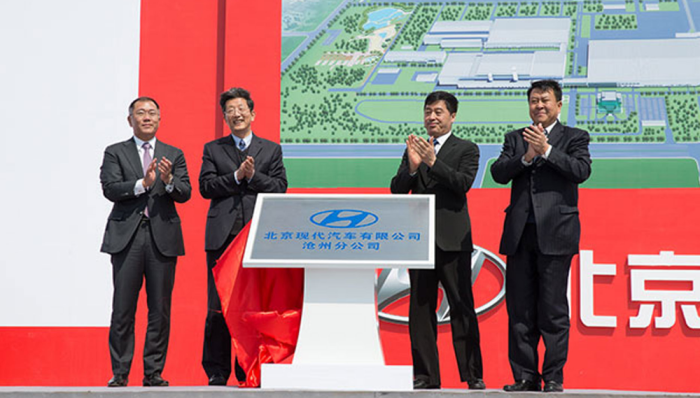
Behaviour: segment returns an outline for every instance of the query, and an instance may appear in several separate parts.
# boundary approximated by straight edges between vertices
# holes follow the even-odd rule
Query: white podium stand
[[[247,267],[305,267],[304,298],[300,331],[292,364],[263,364],[261,371],[261,388],[268,389],[392,391],[412,390],[412,366],[385,366],[379,335],[375,288],[376,268],[432,268],[434,264],[434,209],[433,196],[413,195],[287,195],[265,194],[258,197],[243,264]]]

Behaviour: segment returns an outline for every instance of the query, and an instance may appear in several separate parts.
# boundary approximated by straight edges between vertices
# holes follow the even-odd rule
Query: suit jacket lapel
[[[439,147],[441,147],[436,156],[436,157],[440,159],[444,159],[450,157],[450,155],[456,143],[453,133],[445,142],[440,143]]]
[[[173,162],[174,159],[168,157],[168,152],[167,148],[162,142],[156,141],[153,159],[160,159],[164,157],[168,158],[169,161]],[[160,179],[160,172],[156,167],[156,182],[157,184]]]
[[[248,151],[248,156],[252,156],[250,157],[256,158],[258,154],[262,148],[263,144],[261,139],[257,136],[253,135]]]
[[[548,141],[550,145],[559,149],[559,144],[564,137],[564,126],[558,121],[552,129],[548,136]]]
[[[134,170],[136,175],[140,178],[144,178],[142,163],[134,140],[133,138],[124,142],[124,151],[126,155],[127,160]]]
[[[222,139],[221,144],[225,153],[233,160],[234,164],[238,166],[242,163],[239,151],[235,146],[235,142],[233,138],[229,135]]]
[[[443,160],[449,157],[452,150],[456,142],[453,138],[452,134],[447,140],[439,144],[440,148],[436,156],[436,158]],[[428,176],[428,167],[425,163],[421,163],[419,169],[420,175],[426,187],[434,186],[438,182]]]
[[[166,151],[165,147],[161,142],[157,141],[156,141],[154,152],[153,159],[159,159],[164,156],[166,156],[167,157],[165,153]],[[168,160],[172,161],[172,158]]]

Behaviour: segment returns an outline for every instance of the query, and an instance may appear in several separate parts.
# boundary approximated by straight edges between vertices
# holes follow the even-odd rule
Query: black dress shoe
[[[126,375],[115,374],[108,382],[108,387],[126,387],[128,384],[128,379]]]
[[[440,389],[440,385],[431,384],[424,380],[420,379],[416,379],[413,383],[413,388],[414,390],[425,389]]]
[[[169,382],[165,380],[161,377],[160,373],[157,372],[150,375],[144,377],[143,382],[143,386],[148,387],[165,387],[169,386]]]
[[[483,379],[474,379],[467,382],[469,390],[484,390],[486,387],[484,382]]]
[[[547,393],[552,392],[562,392],[564,391],[563,386],[562,384],[555,381],[546,381],[544,385],[544,387],[543,391]]]
[[[509,385],[505,385],[503,389],[508,392],[513,392],[534,391],[540,391],[541,389],[540,383],[529,380],[521,380]]]
[[[223,376],[219,375],[212,375],[209,379],[208,383],[210,387],[211,386],[225,386],[227,385],[227,381]]]

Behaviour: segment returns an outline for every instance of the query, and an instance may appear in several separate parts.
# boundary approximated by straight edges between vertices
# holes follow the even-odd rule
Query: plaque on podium
[[[375,292],[376,268],[434,268],[434,197],[430,195],[342,195],[260,194],[257,200],[243,262],[244,267],[305,268],[304,299],[299,337],[292,364],[263,364],[261,372],[261,388],[274,389],[395,391],[412,389],[412,366],[389,366],[385,364],[380,341]]]

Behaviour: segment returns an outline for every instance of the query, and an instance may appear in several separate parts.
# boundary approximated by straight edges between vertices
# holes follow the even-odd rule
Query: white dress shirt
[[[145,149],[144,150],[143,145],[146,141],[144,141],[135,136],[133,138],[139,155],[139,159],[142,166],[142,168],[146,167],[143,163],[143,157]],[[134,195],[139,196],[147,191],[143,184],[143,178],[136,181],[134,188]],[[153,137],[151,140],[147,141],[150,145],[149,152],[151,159],[155,159],[154,156],[155,150],[155,146],[157,142],[156,137]],[[172,192],[174,187],[172,180],[171,183],[166,185],[165,189],[168,193]]]
[[[252,141],[253,134],[252,132],[242,139],[233,134],[231,134],[232,139],[233,138],[235,146],[239,151],[243,152],[244,151],[240,149],[240,143],[241,141],[245,142],[245,151],[249,148]],[[240,185],[240,182],[238,178],[237,173],[234,172],[234,178],[237,184]],[[250,182],[250,179],[248,179],[248,182]]]

